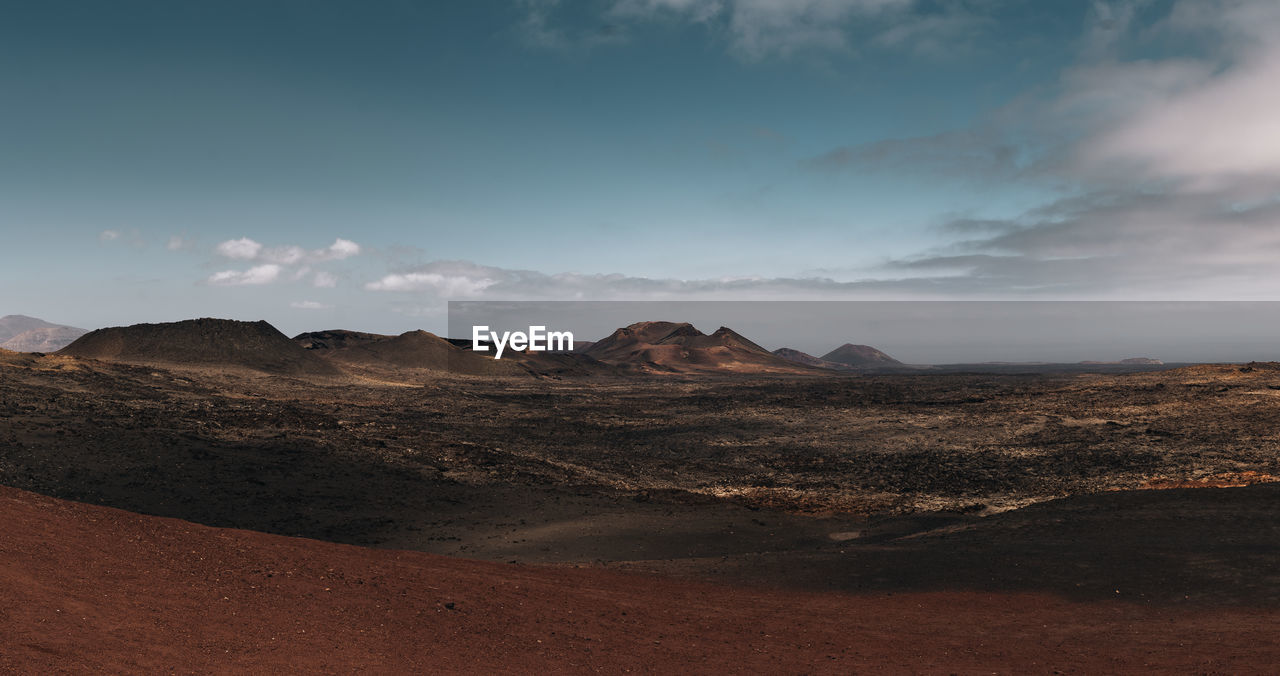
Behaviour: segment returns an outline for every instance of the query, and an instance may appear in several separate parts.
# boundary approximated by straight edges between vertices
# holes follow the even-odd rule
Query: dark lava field
[[[1267,484],[1280,472],[1280,369],[1273,365],[1207,366],[1120,375],[885,375],[881,376],[506,378],[435,375],[393,383],[351,377],[299,379],[244,370],[176,369],[9,353],[0,362],[0,483],[39,493],[211,525],[505,561],[560,563],[690,560],[810,549],[886,533],[898,536],[976,520],[1054,498],[1119,490]]]

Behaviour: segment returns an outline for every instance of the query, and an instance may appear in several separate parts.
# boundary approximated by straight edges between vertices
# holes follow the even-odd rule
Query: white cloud
[[[149,243],[143,236],[141,231],[135,227],[127,230],[108,229],[104,230],[99,233],[99,240],[104,243],[113,242],[127,245],[135,249],[141,250],[147,248]]]
[[[223,241],[216,248],[217,253],[226,257],[239,260],[253,260],[287,266],[303,263],[317,263],[329,261],[344,260],[359,254],[361,250],[361,246],[352,241],[340,238],[335,239],[334,243],[323,249],[308,250],[296,245],[266,247],[257,241],[247,238]]]
[[[1197,0],[1176,3],[1167,15],[1145,25],[1137,25],[1138,10],[1151,8],[1138,0],[1122,0],[1111,6],[1101,2],[1095,13],[1108,34],[1106,40],[1089,42],[1086,62],[1063,73],[1061,95],[1038,116],[1073,131],[1059,170],[1069,179],[1110,187],[1119,183],[1157,185],[1166,190],[1225,193],[1249,196],[1274,194],[1280,187],[1280,119],[1273,112],[1280,108],[1280,49],[1280,4],[1270,0]],[[1124,59],[1123,45],[1140,41],[1144,35],[1195,46],[1180,55],[1158,58]]]
[[[323,260],[343,260],[357,255],[361,253],[361,247],[355,242],[341,238],[337,238],[333,244],[329,246],[324,255]]]
[[[1280,257],[1280,115],[1280,41],[1280,4],[1270,0],[1202,0],[1178,2],[1161,17],[1158,5],[1140,0],[1095,3],[1092,26],[1085,36],[1077,64],[1065,70],[1054,88],[1018,99],[970,128],[935,135],[838,148],[805,162],[805,166],[856,172],[893,171],[912,181],[926,171],[1008,187],[1012,183],[1059,196],[1014,218],[949,223],[942,231],[959,240],[886,265],[888,274],[944,279],[954,293],[1055,294],[1059,297],[1222,299],[1280,297],[1280,276],[1272,262]],[[1188,50],[1153,59],[1145,41],[1188,45]]]
[[[246,271],[230,270],[216,273],[206,281],[211,284],[222,285],[268,284],[283,278],[297,282],[312,274],[311,265],[348,259],[359,254],[362,249],[357,243],[339,237],[327,248],[310,250],[294,245],[268,247],[247,237],[222,242],[215,247],[215,251],[222,256],[236,260],[254,261],[261,264]],[[312,285],[318,288],[336,287],[337,277],[331,273],[319,271],[312,276]]]
[[[256,258],[263,249],[263,245],[249,238],[238,239],[225,241],[217,245],[216,249],[217,253],[225,257],[237,260],[252,260]]]
[[[281,266],[274,264],[264,264],[242,271],[229,270],[215,273],[206,281],[210,284],[224,286],[253,285],[260,285],[272,283],[278,279],[282,270]]]
[[[176,251],[191,247],[191,242],[180,236],[174,235],[169,238],[165,247],[170,251]]]
[[[1123,192],[1101,192],[1065,199],[1033,210],[1016,219],[969,224],[961,221],[952,231],[974,237],[919,257],[891,262],[886,268],[902,276],[941,276],[949,279],[955,293],[968,290],[1076,298],[1215,300],[1275,298],[1280,295],[1280,278],[1274,273],[1274,261],[1280,253],[1280,203],[1261,203],[1225,210],[1226,196],[1195,193],[1162,193],[1134,194]]]
[[[330,309],[334,306],[315,301],[311,301],[298,301],[290,303],[290,307],[297,309],[312,310],[321,310]]]
[[[486,289],[495,284],[496,280],[472,277],[465,275],[447,275],[434,272],[411,272],[400,274],[390,274],[378,281],[366,284],[366,289],[378,291],[430,291],[442,297],[468,297],[477,296]]]
[[[530,300],[537,299],[568,300],[739,299],[794,299],[880,298],[895,292],[937,295],[940,288],[933,280],[873,280],[837,281],[829,277],[785,278],[743,277],[686,280],[627,276],[622,274],[543,273],[538,271],[499,268],[466,261],[435,261],[410,270],[387,275],[380,280],[365,285],[366,290],[412,294],[417,302],[456,299]]]
[[[1280,44],[1211,77],[1155,98],[1101,131],[1082,146],[1076,159],[1082,170],[1111,170],[1139,173],[1149,178],[1175,180],[1194,190],[1218,190],[1242,182],[1253,183],[1261,179],[1273,183],[1280,182],[1280,104]]]

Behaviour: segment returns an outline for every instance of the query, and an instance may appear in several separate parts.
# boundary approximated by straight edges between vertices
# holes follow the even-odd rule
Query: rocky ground
[[[1254,483],[1280,476],[1280,371],[1271,365],[1203,367],[1117,376],[921,375],[724,380],[651,377],[549,380],[448,377],[414,385],[301,380],[243,372],[175,371],[56,357],[13,357],[0,367],[0,483],[52,495],[207,523],[366,544],[389,544],[457,554],[448,543],[466,544],[471,555],[486,555],[454,526],[470,533],[552,511],[557,524],[579,511],[589,520],[597,511],[660,515],[689,508],[738,520],[758,509],[789,523],[940,512],[986,514],[1065,495],[1193,482]]]
[[[73,664],[84,670],[165,668],[157,660],[202,667],[307,663],[322,669],[490,666],[657,669],[731,657],[761,669],[846,672],[850,668],[1047,670],[1050,665],[1085,671],[1185,668],[1206,672],[1264,671],[1277,646],[1269,636],[1280,590],[1280,370],[1273,365],[1209,366],[1134,374],[832,376],[716,379],[704,377],[494,378],[430,375],[388,380],[269,376],[248,370],[166,369],[69,358],[0,353],[0,484],[39,494],[213,526],[487,560],[497,567],[217,531],[11,492],[5,517],[41,547],[11,535],[0,549],[0,574],[11,577],[0,621],[20,642],[0,650],[0,665]],[[378,595],[348,588],[332,605],[320,582],[336,570],[345,578],[383,579]],[[508,609],[523,602],[531,628],[496,649],[481,638],[512,626]],[[162,637],[150,653],[109,628],[119,621]],[[307,584],[277,589],[262,571],[305,569]],[[734,636],[762,625],[762,612],[773,618],[759,641]],[[231,630],[240,615],[257,617],[253,635]],[[453,598],[464,598],[473,616],[444,614]],[[463,637],[451,653],[436,638],[440,630]],[[456,595],[429,581],[460,574]],[[649,662],[650,645],[665,645],[663,661]],[[418,619],[389,629],[383,615]],[[526,579],[534,597],[504,585]],[[296,647],[269,648],[268,634]],[[68,655],[116,655],[73,662]],[[356,627],[378,639],[362,645]],[[394,648],[416,640],[424,651]]]

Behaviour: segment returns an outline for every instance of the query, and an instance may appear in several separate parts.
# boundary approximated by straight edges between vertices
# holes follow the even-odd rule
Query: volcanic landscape
[[[54,354],[0,351],[0,509],[10,527],[0,552],[0,667],[18,671],[204,671],[247,670],[518,672],[1037,672],[1195,671],[1201,673],[1267,673],[1280,656],[1280,364],[1166,366],[1146,362],[1066,368],[912,368],[867,345],[844,345],[821,357],[763,347],[725,327],[709,334],[679,322],[640,322],[569,353],[525,353],[497,361],[424,331],[389,336],[329,329],[288,338],[266,323],[202,319],[92,331]]]

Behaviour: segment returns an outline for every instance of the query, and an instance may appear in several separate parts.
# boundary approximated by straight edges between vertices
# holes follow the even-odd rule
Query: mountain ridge
[[[53,352],[64,347],[89,331],[76,327],[56,324],[37,318],[24,315],[8,315],[0,318],[0,348],[18,352]]]
[[[866,345],[847,343],[824,355],[820,359],[853,367],[895,366],[902,365],[901,362],[876,348]]]
[[[62,355],[111,361],[151,364],[210,367],[238,367],[275,374],[294,375],[336,376],[342,374],[341,370],[298,345],[266,321],[251,322],[212,318],[201,318],[168,323],[138,324],[122,327],[109,327],[89,332],[57,352]]]
[[[645,372],[690,373],[694,372],[783,373],[812,372],[811,368],[780,358],[732,329],[722,326],[710,335],[703,333],[687,322],[645,321],[622,327],[588,347],[583,353],[602,362]]]

